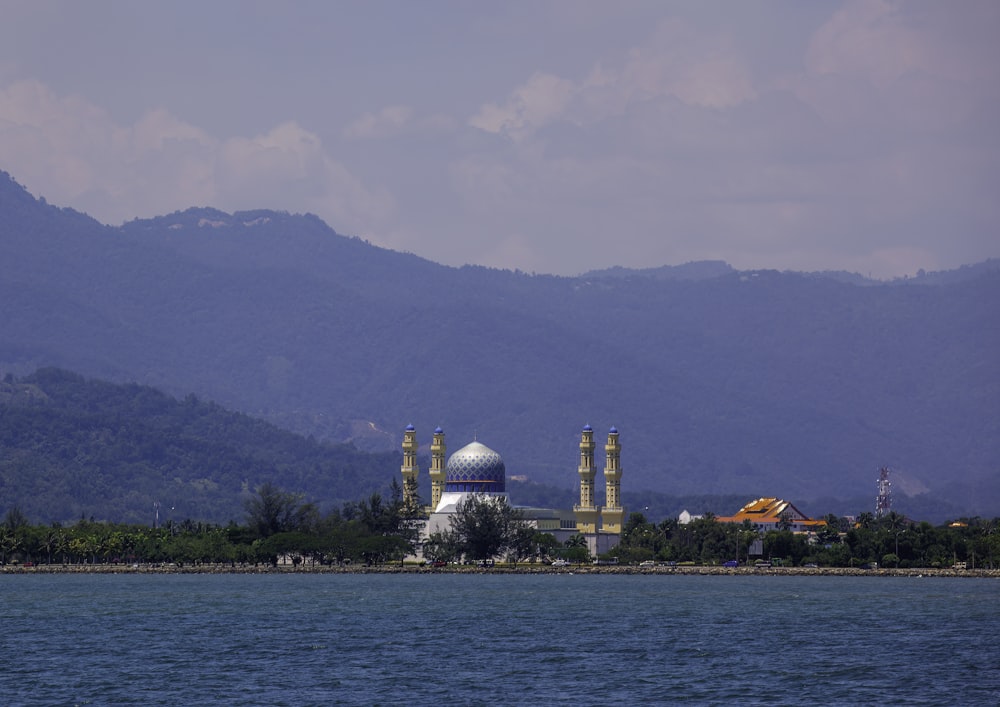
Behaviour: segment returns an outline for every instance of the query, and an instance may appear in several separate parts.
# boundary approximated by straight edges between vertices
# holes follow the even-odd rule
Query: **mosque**
[[[584,537],[590,554],[595,557],[607,552],[619,543],[625,511],[621,503],[620,487],[621,477],[619,431],[614,427],[610,428],[605,446],[605,506],[596,505],[595,480],[596,476],[594,431],[589,424],[583,427],[579,445],[580,457],[578,471],[580,490],[579,504],[568,510],[525,507],[513,505],[530,525],[539,531],[552,534],[561,543],[578,534]],[[506,490],[506,467],[500,454],[476,440],[459,449],[446,459],[445,432],[439,427],[434,430],[430,448],[431,460],[429,471],[431,486],[431,503],[425,508],[429,516],[422,530],[421,542],[432,533],[444,531],[450,527],[452,517],[460,503],[473,494],[505,498],[510,503]],[[402,445],[403,455],[402,473],[405,504],[416,505],[415,491],[420,472],[417,460],[418,445],[416,431],[412,424],[405,428]]]

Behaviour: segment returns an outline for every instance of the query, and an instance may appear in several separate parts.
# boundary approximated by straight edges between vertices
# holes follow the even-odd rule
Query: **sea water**
[[[570,574],[510,575],[429,573],[417,575],[349,574],[246,575],[0,575],[0,701],[7,705],[110,705],[643,704],[979,704],[1000,705],[1000,581],[993,579],[900,577],[674,576]]]

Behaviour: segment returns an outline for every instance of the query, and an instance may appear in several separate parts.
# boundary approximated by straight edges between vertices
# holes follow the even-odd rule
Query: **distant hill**
[[[397,477],[401,455],[394,453],[368,454],[348,446],[318,442],[190,396],[180,401],[151,388],[134,384],[116,385],[49,368],[17,381],[8,375],[0,385],[0,513],[16,504],[34,523],[69,522],[83,517],[118,522],[153,524],[157,502],[161,520],[244,521],[244,501],[264,482],[298,493],[327,511],[375,492],[388,493],[392,479]]]
[[[179,401],[145,385],[107,383],[49,367],[20,380],[9,374],[0,382],[0,517],[16,505],[36,523],[69,522],[82,518],[144,524],[188,519],[221,523],[244,520],[244,500],[265,481],[302,495],[326,511],[360,500],[375,491],[387,496],[402,459],[400,452],[364,453],[349,445],[320,443],[190,395]],[[736,495],[700,495],[678,496],[631,489],[624,494],[625,505],[655,521],[676,516],[683,510],[720,515],[733,512],[749,499]],[[515,505],[568,508],[577,502],[577,490],[509,479],[507,488]],[[961,515],[955,507],[903,497],[899,509],[915,518],[938,522]],[[856,513],[866,500],[825,500],[814,503],[813,515]],[[420,496],[430,498],[429,479],[423,474]],[[419,458],[426,471],[427,458]]]
[[[414,423],[423,444],[441,424],[452,452],[475,437],[503,454],[510,474],[569,490],[576,484],[579,429],[588,422],[600,432],[615,424],[621,431],[624,492],[689,495],[784,496],[804,506],[812,498],[873,498],[878,467],[889,465],[896,492],[929,496],[971,514],[996,515],[1000,509],[1000,261],[886,284],[834,273],[740,272],[721,262],[637,271],[616,269],[570,278],[470,267],[450,268],[338,234],[315,217],[260,210],[231,214],[200,208],[112,227],[36,199],[5,174],[0,177],[0,302],[0,371],[22,376],[51,365],[114,381],[152,385],[180,398],[190,393],[319,439],[397,451],[404,425]]]

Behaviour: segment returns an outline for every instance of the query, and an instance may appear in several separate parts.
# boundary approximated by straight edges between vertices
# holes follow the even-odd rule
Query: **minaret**
[[[445,465],[446,449],[443,430],[438,426],[434,432],[431,448],[431,464],[429,474],[431,481],[431,497],[430,512],[434,512],[439,504],[445,487],[446,473]]]
[[[405,508],[415,508],[417,501],[417,479],[419,472],[419,468],[417,464],[417,453],[418,447],[414,425],[410,424],[405,429],[402,445],[403,455],[403,462],[401,469],[403,480],[403,499]]]
[[[620,534],[622,530],[622,523],[624,515],[624,509],[621,505],[620,488],[621,473],[620,462],[620,454],[621,448],[618,440],[619,434],[615,427],[611,427],[605,447],[606,455],[606,460],[604,472],[606,487],[606,504],[602,511],[602,532]]]
[[[574,507],[577,531],[581,533],[597,533],[597,524],[598,511],[594,503],[594,481],[596,473],[594,465],[594,451],[593,430],[588,423],[582,430],[580,446],[580,464],[578,470],[580,481],[580,503]]]

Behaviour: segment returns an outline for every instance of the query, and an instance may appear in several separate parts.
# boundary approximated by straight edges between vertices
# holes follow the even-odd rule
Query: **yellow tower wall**
[[[593,432],[588,425],[582,430],[580,446],[580,460],[578,471],[580,482],[580,503],[574,506],[577,531],[584,534],[597,532],[599,510],[595,504],[594,481],[596,474],[594,463],[594,454],[595,444],[593,440]]]
[[[607,533],[621,534],[625,510],[621,504],[620,487],[621,478],[619,433],[616,428],[612,427],[605,447],[606,459],[604,472],[606,495],[606,503],[602,510],[602,531]]]

